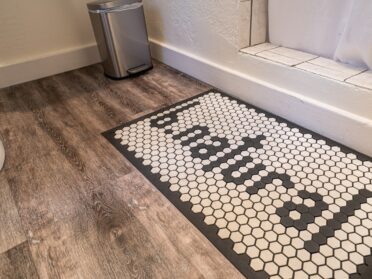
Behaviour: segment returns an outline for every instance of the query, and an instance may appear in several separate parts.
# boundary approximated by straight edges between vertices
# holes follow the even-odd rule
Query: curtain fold
[[[370,69],[372,69],[372,0],[353,0],[353,6],[346,26],[339,43],[335,51],[334,58],[335,60],[360,66],[366,66]]]

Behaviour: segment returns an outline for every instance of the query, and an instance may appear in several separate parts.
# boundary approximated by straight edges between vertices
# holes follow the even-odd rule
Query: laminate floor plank
[[[1,226],[0,231],[0,254],[16,246],[27,240],[23,230],[18,213],[18,211],[14,202],[13,197],[8,184],[4,177],[0,173],[0,222]]]
[[[83,69],[86,76],[92,79],[96,82],[99,87],[103,89],[99,91],[100,96],[106,100],[110,101],[110,103],[116,107],[120,107],[118,109],[125,112],[130,117],[141,112],[145,110],[150,109],[157,105],[153,99],[149,98],[146,92],[142,92],[134,91],[128,84],[131,80],[122,80],[118,81],[109,79],[104,76],[101,71],[100,71],[95,68],[92,67]]]
[[[100,154],[93,155],[92,150],[97,150],[97,145],[85,143],[85,149],[79,148],[80,154],[87,154],[79,159],[81,163],[76,165],[67,160],[60,152],[51,153],[25,165],[24,169],[20,170],[23,174],[22,180],[17,177],[17,172],[5,171],[12,186],[20,212],[21,217],[27,229],[30,238],[32,254],[41,278],[172,278],[179,267],[174,265],[175,261],[168,252],[159,250],[159,239],[151,238],[148,231],[151,227],[147,228],[140,222],[124,199],[120,199],[113,191],[120,183],[119,174],[112,176],[107,176],[102,180],[96,178],[104,173],[114,171],[109,169],[103,169],[98,159]],[[115,161],[121,161],[119,153],[111,159],[115,168]],[[194,267],[193,273],[198,278],[202,277]],[[124,177],[127,168],[123,168]],[[123,186],[130,188],[130,183]],[[33,195],[31,200],[31,193],[38,193]],[[174,266],[173,270],[169,269]]]
[[[76,218],[61,222],[57,222],[34,232],[33,237],[35,244],[31,246],[32,254],[41,278],[165,278],[179,278],[177,260],[180,256],[172,258],[159,249],[159,242],[150,238],[148,232],[133,214],[126,204],[112,196],[108,191],[102,192],[96,191],[92,197],[92,208]],[[201,274],[195,269],[189,269],[200,278]]]
[[[60,220],[67,220],[75,217],[85,210],[83,201],[85,196],[79,180],[81,179],[80,175],[74,170],[78,168],[83,169],[84,165],[79,157],[71,157],[70,161],[61,152],[55,152],[36,158],[31,161],[21,164],[14,168],[5,169],[3,173],[7,179],[24,229],[31,235],[34,231]]]
[[[29,247],[28,242],[24,242],[4,253],[0,254],[0,278],[5,279],[38,279],[39,277],[32,258]]]
[[[25,90],[27,86],[23,85],[20,85],[0,90],[0,137],[2,138],[6,153],[5,168],[17,166],[20,162],[32,160],[36,156],[40,156],[49,152],[50,152],[50,146],[48,141],[44,139],[45,134],[42,128],[40,128],[31,111],[27,107],[24,101],[27,94],[31,94],[31,91]]]

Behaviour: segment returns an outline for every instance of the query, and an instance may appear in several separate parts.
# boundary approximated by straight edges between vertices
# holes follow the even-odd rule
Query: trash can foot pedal
[[[151,68],[153,67],[150,65],[144,64],[137,67],[127,70],[128,73],[132,75],[142,72]]]

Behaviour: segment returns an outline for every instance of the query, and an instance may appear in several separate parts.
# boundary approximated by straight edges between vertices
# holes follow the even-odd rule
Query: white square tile
[[[280,55],[290,57],[299,60],[304,61],[308,61],[318,57],[317,56],[309,53],[297,50],[284,47],[280,47],[272,50],[271,51],[275,53]]]
[[[372,89],[372,70],[368,71],[367,71],[354,76],[346,80],[349,83],[362,87],[370,89]]]
[[[264,43],[262,44],[261,44],[245,48],[241,50],[241,52],[253,55],[256,55],[258,53],[269,50],[276,48],[278,48],[278,46],[270,43]]]
[[[297,68],[311,72],[316,74],[334,79],[341,81],[345,81],[346,79],[358,74],[366,70],[366,69],[345,64],[337,62],[333,60],[321,57],[319,57],[308,62],[300,64],[296,66]]]
[[[290,66],[292,66],[296,65],[301,62],[295,59],[277,54],[270,51],[265,51],[257,54],[257,56],[276,62]]]
[[[277,62],[290,66],[292,66],[317,58],[317,56],[304,52],[283,47],[279,47],[270,50],[261,52],[256,55],[276,62]]]

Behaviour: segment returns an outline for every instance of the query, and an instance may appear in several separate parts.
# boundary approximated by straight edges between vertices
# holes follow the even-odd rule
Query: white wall
[[[85,66],[100,61],[95,45],[95,41],[86,7],[86,3],[92,0],[37,0],[31,1],[13,0],[3,2],[0,12],[0,88],[30,80]],[[150,37],[174,46],[181,47],[195,54],[210,59],[223,58],[225,62],[230,59],[232,64],[239,48],[238,43],[238,30],[239,0],[196,0],[191,1],[167,0],[144,0]]]
[[[0,11],[0,88],[9,85],[73,69],[97,62],[99,58],[95,45],[95,41],[86,7],[87,0],[35,0],[31,1],[17,0],[2,1]]]
[[[150,37],[155,40],[166,43],[173,46],[210,60],[223,62],[225,64],[233,65],[236,59],[239,48],[238,45],[238,34],[239,0],[195,0],[191,1],[175,0],[171,1],[167,0],[144,0],[148,27]]]
[[[249,42],[245,44],[240,40],[247,35],[249,41],[250,25],[249,18],[252,4],[253,19],[252,22],[253,45],[264,42],[266,38],[266,20],[267,16],[261,16],[262,13],[267,13],[267,0],[195,0],[191,1],[173,0],[143,0],[145,4],[145,9],[150,38],[160,42],[165,42],[169,45],[185,50],[191,53],[212,61],[219,62],[232,67],[238,67],[240,58],[238,51],[242,48],[248,46]]]
[[[85,4],[89,0],[35,0],[31,1],[17,0],[2,1],[0,12],[0,65],[5,65],[32,59],[35,57],[44,56],[54,52],[78,47],[94,43],[94,39],[90,24],[88,15]]]

